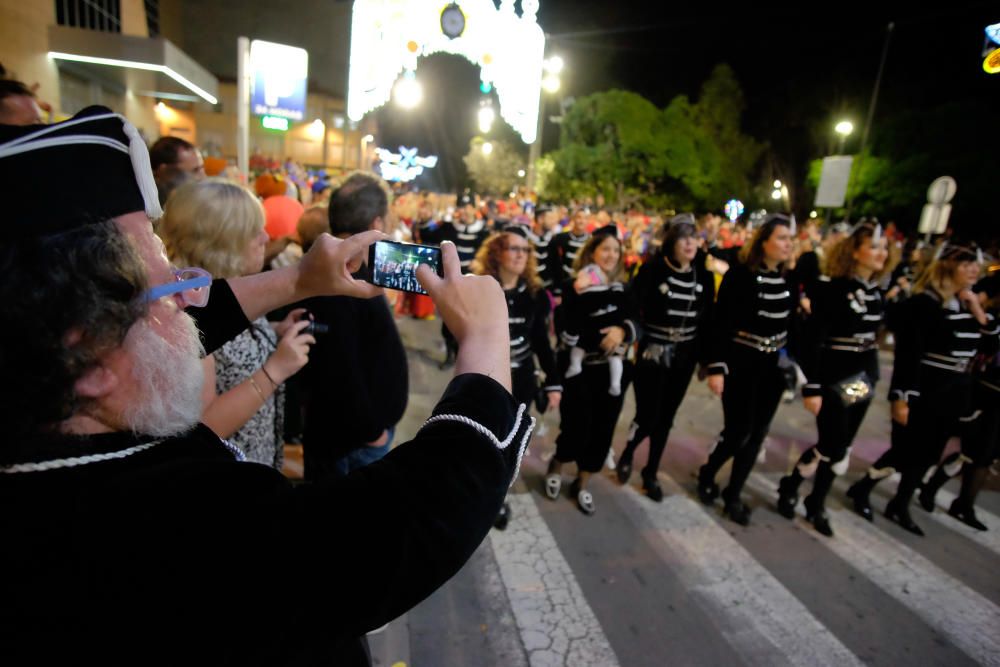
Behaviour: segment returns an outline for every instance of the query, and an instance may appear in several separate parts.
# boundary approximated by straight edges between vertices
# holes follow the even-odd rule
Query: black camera
[[[329,332],[329,325],[313,321],[309,325],[302,330],[302,333],[314,335],[325,334]]]

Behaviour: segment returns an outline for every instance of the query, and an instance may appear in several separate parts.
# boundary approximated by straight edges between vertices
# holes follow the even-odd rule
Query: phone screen
[[[416,268],[421,264],[427,264],[437,275],[442,275],[440,248],[438,247],[387,241],[377,241],[370,247],[369,258],[370,283],[392,289],[422,294],[427,294],[416,279]]]

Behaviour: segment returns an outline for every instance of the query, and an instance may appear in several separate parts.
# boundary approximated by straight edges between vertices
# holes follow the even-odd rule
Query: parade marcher
[[[463,207],[458,211],[457,219],[443,224],[440,236],[442,240],[447,240],[454,243],[459,255],[462,272],[467,273],[474,258],[482,243],[490,233],[485,221],[478,213],[472,202],[471,198],[465,196]],[[442,336],[445,342],[446,356],[444,360],[440,365],[442,369],[453,365],[457,351],[457,341],[445,324],[442,324]]]
[[[351,277],[380,233],[372,231],[342,241],[323,234],[297,266],[227,281],[178,280],[149,224],[159,205],[144,145],[133,125],[105,109],[87,109],[71,121],[48,127],[0,128],[0,182],[16,184],[22,203],[8,207],[0,260],[5,317],[18,326],[3,326],[0,362],[4,376],[19,388],[0,405],[6,436],[0,448],[0,510],[7,540],[0,554],[0,569],[20,575],[7,582],[0,604],[0,624],[20,641],[0,644],[0,663],[179,664],[194,655],[211,664],[369,664],[360,636],[417,604],[458,570],[486,535],[526,446],[532,422],[510,397],[509,351],[501,291],[493,281],[461,274],[453,246],[443,248],[444,279],[425,268],[420,278],[463,344],[453,380],[431,418],[413,440],[344,482],[294,486],[273,468],[239,460],[237,451],[196,422],[201,411],[199,334],[184,307],[206,311],[198,318],[205,350],[211,352],[262,314],[291,301],[319,294],[378,295],[378,290]],[[260,582],[262,568],[293,561],[310,585],[297,591]],[[295,623],[270,625],[245,642],[246,618],[267,619],[279,612]],[[65,180],[59,197],[40,205],[40,193],[50,172]],[[341,576],[371,568],[384,574],[374,579]],[[310,538],[302,526],[324,523],[332,528]]]
[[[784,276],[784,265],[791,258],[793,222],[781,214],[767,217],[740,253],[741,262],[728,270],[721,283],[716,306],[707,371],[709,388],[717,395],[721,394],[724,414],[724,429],[719,441],[698,474],[698,494],[703,503],[712,504],[720,493],[714,478],[727,460],[733,459],[729,483],[722,493],[725,513],[736,523],[748,526],[750,510],[739,496],[756,460],[786,386],[783,368],[779,365],[780,353],[787,344],[790,319],[795,306],[793,293]]]
[[[977,282],[982,256],[976,245],[945,242],[939,247],[938,254],[914,285],[912,296],[897,307],[900,311],[892,316],[900,323],[895,327],[896,347],[890,393],[894,426],[891,446],[848,491],[856,512],[871,522],[873,516],[869,496],[877,482],[899,471],[901,479],[895,495],[885,508],[885,515],[913,534],[924,535],[909,513],[910,502],[929,468],[939,460],[949,438],[958,432],[961,418],[969,415],[972,383],[971,366],[986,334],[989,339],[997,335],[994,326],[970,288]]]
[[[976,529],[984,531],[988,528],[975,514],[975,501],[989,474],[989,467],[1000,455],[1000,357],[997,353],[996,338],[991,336],[975,359],[971,413],[961,419],[960,435],[961,449],[945,458],[922,487],[918,498],[922,507],[929,512],[934,511],[936,494],[948,479],[961,476],[960,492],[948,509],[948,514]],[[997,310],[998,278],[994,275],[980,280],[972,292],[985,296],[988,313],[996,319]]]
[[[806,517],[822,535],[834,535],[825,510],[825,500],[836,475],[846,472],[851,444],[870,405],[879,373],[877,335],[883,320],[884,300],[878,284],[888,256],[887,241],[878,225],[858,224],[837,244],[827,249],[824,259],[824,274],[810,286],[811,312],[804,325],[796,356],[807,378],[801,394],[807,409],[817,416],[818,443],[802,454],[792,472],[781,480],[779,487],[778,512],[784,517],[793,519],[798,499],[797,491],[803,480],[815,475],[812,492],[805,500]]]
[[[545,395],[541,403],[547,411],[559,408],[562,391],[553,350],[548,336],[550,307],[548,297],[539,280],[532,246],[528,239],[528,229],[522,225],[510,224],[483,243],[472,265],[473,274],[493,276],[501,283],[507,301],[510,343],[512,393],[518,402],[528,404],[539,403],[539,384],[535,361],[536,357],[544,377],[541,391]],[[494,526],[504,529],[511,515],[506,502]]]
[[[551,267],[556,263],[556,259],[551,248],[551,243],[557,232],[558,226],[557,213],[549,207],[539,206],[535,212],[535,225],[533,229],[528,231],[528,240],[532,243],[537,266],[537,274],[543,288],[550,289],[553,284]]]
[[[569,361],[569,347],[580,341],[590,340],[592,332],[603,334],[598,345],[587,349],[582,373],[563,382],[563,396],[560,405],[560,433],[556,440],[557,450],[549,465],[545,481],[545,491],[550,499],[557,500],[562,486],[561,471],[564,463],[577,462],[578,476],[569,490],[584,514],[593,514],[595,510],[592,494],[586,489],[589,476],[601,470],[610,450],[614,429],[624,401],[624,392],[631,378],[630,364],[625,364],[622,393],[616,396],[608,393],[610,376],[607,357],[621,346],[636,341],[636,331],[622,279],[623,269],[622,247],[614,226],[610,225],[596,231],[576,257],[576,270],[593,262],[608,276],[609,284],[600,289],[587,289],[577,294],[571,280],[564,285],[562,308],[566,309],[568,318],[583,322],[585,326],[578,340],[563,340],[559,353],[559,369],[567,368]]]
[[[576,275],[574,268],[575,263],[581,249],[587,242],[590,236],[587,230],[587,216],[583,209],[578,209],[573,214],[569,229],[554,236],[549,245],[548,267],[554,293],[560,294],[565,283]]]
[[[634,385],[636,412],[630,429],[628,442],[617,464],[617,475],[620,482],[625,484],[631,475],[634,452],[647,435],[650,440],[648,461],[642,473],[642,488],[651,500],[658,502],[664,497],[657,478],[657,471],[678,408],[684,396],[697,363],[707,364],[707,340],[714,300],[714,279],[711,272],[696,263],[698,248],[694,218],[689,213],[673,217],[665,228],[660,250],[642,265],[629,288],[637,315],[640,334]]]

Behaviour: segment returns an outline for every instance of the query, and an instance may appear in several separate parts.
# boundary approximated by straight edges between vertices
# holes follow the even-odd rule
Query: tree
[[[619,90],[593,94],[577,101],[564,116],[559,149],[546,156],[553,166],[539,192],[551,199],[564,199],[601,194],[609,201],[625,207],[640,202],[646,206],[675,209],[720,208],[728,198],[747,192],[750,174],[766,147],[740,132],[739,122],[744,106],[742,93],[728,66],[718,66],[703,86],[698,102],[693,103],[685,96],[675,97],[663,111],[636,93]]]
[[[526,161],[523,155],[507,142],[502,140],[488,140],[493,149],[487,154],[482,148],[488,141],[482,137],[474,137],[470,142],[469,152],[463,158],[470,178],[479,194],[506,195],[520,182],[518,171],[525,169]]]

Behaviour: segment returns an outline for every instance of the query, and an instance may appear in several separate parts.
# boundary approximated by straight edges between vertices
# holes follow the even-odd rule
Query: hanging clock
[[[442,32],[450,39],[454,39],[462,35],[466,26],[466,18],[464,13],[461,9],[458,4],[453,2],[445,7],[441,12],[440,23]]]

